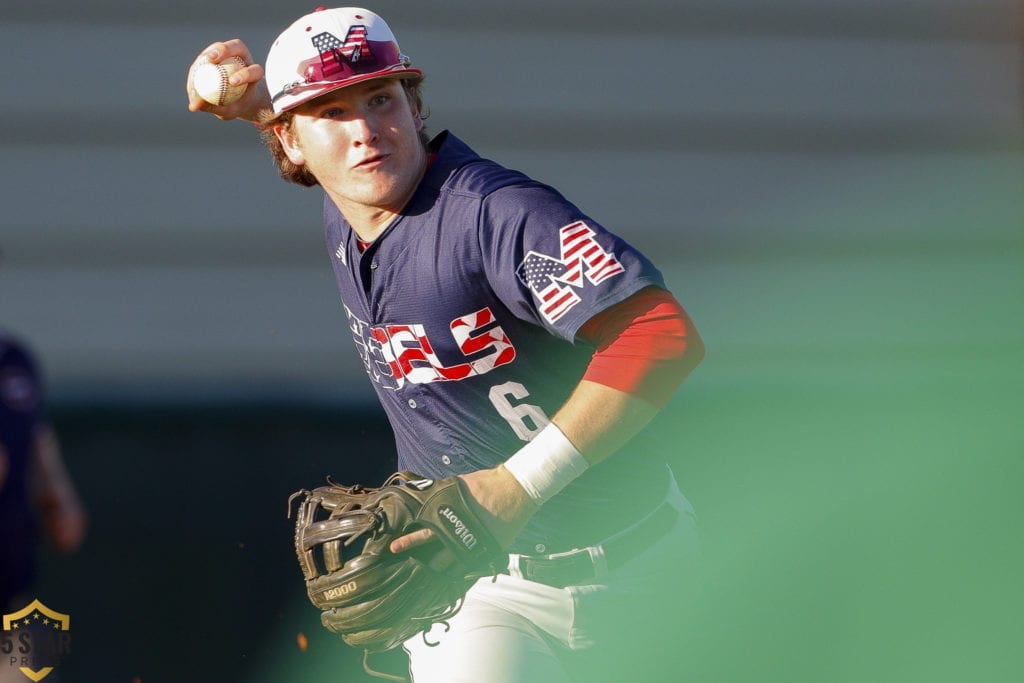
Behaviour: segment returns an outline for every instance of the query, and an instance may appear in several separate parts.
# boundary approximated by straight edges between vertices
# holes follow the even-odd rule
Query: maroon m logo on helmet
[[[330,61],[340,64],[343,59],[352,65],[365,58],[371,57],[372,53],[367,38],[367,30],[365,25],[353,25],[349,29],[344,41],[339,40],[336,36],[328,32],[322,32],[312,38],[313,45],[317,49],[326,73]]]

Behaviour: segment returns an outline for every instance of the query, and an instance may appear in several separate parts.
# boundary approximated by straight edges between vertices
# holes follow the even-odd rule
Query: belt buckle
[[[533,556],[521,556],[519,565],[523,575],[526,579],[558,588],[564,588],[571,585],[581,584],[596,577],[597,573],[589,551],[583,549],[571,551],[554,556],[539,557]]]
[[[669,503],[663,502],[641,520],[594,546],[543,556],[520,555],[518,561],[521,576],[529,580],[555,587],[562,588],[572,585],[581,585],[605,575],[608,571],[618,568],[643,552],[666,535],[679,519],[680,512]]]

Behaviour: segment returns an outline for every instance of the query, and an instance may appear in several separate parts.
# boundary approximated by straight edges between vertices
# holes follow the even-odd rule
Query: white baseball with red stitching
[[[193,75],[193,86],[197,94],[210,104],[221,106],[229,104],[239,99],[246,92],[247,84],[231,85],[228,80],[232,74],[246,66],[243,60],[238,57],[230,57],[217,64],[204,62],[197,65]]]

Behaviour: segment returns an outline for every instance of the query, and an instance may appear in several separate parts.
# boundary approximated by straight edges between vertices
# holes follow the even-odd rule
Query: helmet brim
[[[283,92],[272,102],[273,116],[270,121],[284,113],[325,95],[347,87],[372,80],[385,79],[405,79],[422,77],[422,70],[410,68],[383,70],[383,71],[355,76],[343,81],[325,81],[294,86],[289,92]]]

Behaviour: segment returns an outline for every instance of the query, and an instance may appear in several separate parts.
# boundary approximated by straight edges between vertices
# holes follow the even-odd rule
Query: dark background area
[[[297,490],[322,484],[328,475],[338,482],[382,482],[395,468],[391,431],[377,407],[358,408],[268,401],[211,403],[153,402],[137,406],[66,404],[51,410],[72,476],[90,514],[90,535],[80,552],[64,558],[41,546],[42,572],[34,593],[48,605],[72,616],[73,653],[54,673],[62,681],[162,682],[169,681],[373,680],[362,671],[361,652],[349,648],[319,625],[319,613],[307,601],[292,544],[293,525],[286,515],[288,496]],[[679,475],[693,479],[711,464],[698,455],[675,463]],[[684,427],[694,418],[684,417],[682,396],[659,419]],[[374,667],[396,671],[405,666],[401,653],[375,655]],[[296,642],[301,632],[310,644],[304,652]],[[678,446],[688,451],[686,438]]]
[[[312,606],[296,616],[290,606],[306,596],[291,541],[293,524],[286,516],[286,501],[293,491],[322,484],[327,475],[344,482],[381,482],[393,469],[393,443],[385,420],[374,410],[339,412],[310,406],[238,403],[234,405],[67,406],[53,412],[70,468],[90,513],[90,537],[78,554],[67,559],[44,552],[44,569],[38,590],[44,601],[72,615],[74,653],[58,671],[68,681],[248,681],[268,650],[297,649],[296,634],[305,632],[314,650],[334,646],[342,667],[349,652],[319,625],[319,614]],[[289,641],[271,642],[272,632],[291,633]]]

